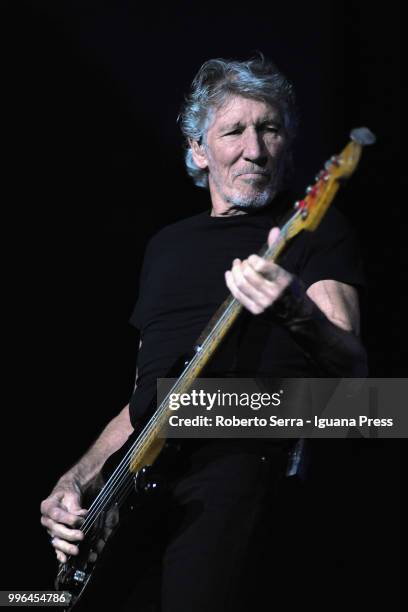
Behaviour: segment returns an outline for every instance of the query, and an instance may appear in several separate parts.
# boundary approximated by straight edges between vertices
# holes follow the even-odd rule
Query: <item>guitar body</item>
[[[55,582],[55,588],[68,594],[70,602],[63,610],[79,612],[98,609],[99,605],[114,609],[125,596],[135,580],[135,568],[144,560],[130,557],[138,554],[138,544],[155,522],[160,528],[160,519],[165,511],[165,500],[178,458],[180,448],[178,444],[162,440],[161,449],[153,467],[146,465],[131,475],[130,483],[124,496],[123,489],[118,496],[110,496],[109,501],[79,546],[80,552],[78,556],[70,556],[66,562],[60,565]],[[109,478],[117,465],[126,455],[134,443],[137,434],[133,434],[122,448],[110,457],[103,470],[104,479],[108,483],[98,493],[96,500],[106,495],[104,489],[109,486]]]
[[[122,593],[121,578],[127,567],[122,553],[124,552],[123,542],[130,542],[135,539],[135,535],[132,531],[137,522],[136,516],[137,512],[131,504],[126,515],[120,511],[119,522],[107,541],[102,552],[93,560],[89,560],[98,541],[102,541],[103,532],[95,530],[94,538],[85,539],[80,545],[80,554],[76,557],[70,556],[66,562],[60,566],[55,583],[55,589],[69,593],[70,598],[69,605],[63,608],[67,611],[84,612],[88,610],[100,609],[103,599],[107,604],[112,598],[111,590],[114,586],[116,593]],[[107,605],[109,610],[113,606]]]

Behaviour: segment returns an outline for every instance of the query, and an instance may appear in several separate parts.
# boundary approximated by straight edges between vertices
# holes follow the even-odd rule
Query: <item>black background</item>
[[[144,6],[132,1],[27,1],[2,4],[3,200],[2,212],[4,301],[8,308],[3,320],[5,356],[10,367],[4,385],[3,430],[4,445],[3,540],[10,542],[1,588],[50,588],[56,564],[39,521],[39,505],[61,473],[79,457],[107,421],[126,404],[133,385],[138,339],[128,320],[137,295],[139,271],[147,238],[165,224],[208,208],[208,194],[192,186],[183,168],[182,141],[176,120],[183,96],[202,62],[212,57],[247,58],[259,49],[295,82],[302,123],[295,150],[297,171],[295,187],[300,197],[326,159],[343,148],[353,127],[367,125],[378,137],[377,145],[365,150],[359,167],[337,203],[359,232],[369,286],[363,305],[363,338],[369,353],[371,376],[397,377],[406,375],[406,176],[404,162],[404,68],[399,13],[352,3],[259,3],[252,5],[183,2]],[[315,574],[350,589],[356,575],[390,589],[403,530],[401,489],[405,479],[404,440],[339,440],[322,442],[315,448],[316,462],[308,496],[309,525],[313,526],[313,546],[298,555],[313,559]],[[301,503],[293,514],[296,527],[306,522]]]

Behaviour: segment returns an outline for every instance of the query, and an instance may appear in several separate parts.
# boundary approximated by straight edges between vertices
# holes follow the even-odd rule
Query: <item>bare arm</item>
[[[96,441],[79,461],[61,477],[50,494],[41,504],[41,523],[47,530],[52,539],[52,544],[56,550],[58,560],[62,562],[66,561],[66,555],[78,555],[78,548],[75,543],[83,539],[83,534],[79,528],[87,511],[81,505],[83,492],[88,488],[96,484],[102,467],[108,458],[123,445],[133,430],[129,418],[129,409],[128,404],[120,413],[109,422]]]
[[[344,377],[363,377],[367,375],[366,353],[358,336],[359,330],[359,307],[357,291],[352,286],[329,279],[316,282],[305,292],[300,280],[276,264],[252,254],[246,261],[234,260],[232,269],[226,273],[226,282],[233,295],[249,310],[254,314],[260,314],[270,309],[271,314],[288,330],[297,342],[317,364],[325,375]],[[269,236],[270,245],[280,232],[274,227]]]
[[[368,372],[366,352],[359,338],[360,323],[358,294],[354,287],[332,280],[323,280],[313,284],[295,305],[294,312],[288,319],[284,320],[284,324],[294,338],[318,365],[322,374],[337,377],[366,377]]]
[[[68,555],[76,555],[79,551],[75,543],[83,539],[83,534],[79,528],[88,510],[81,507],[83,493],[90,487],[97,485],[101,469],[108,458],[116,451],[121,448],[133,431],[129,415],[129,405],[126,405],[107,425],[94,443],[78,462],[61,477],[50,494],[41,504],[41,523],[47,530],[52,539],[52,544],[56,550],[56,554],[59,561],[64,562]]]
[[[86,490],[98,475],[106,460],[124,444],[133,430],[129,416],[129,405],[126,405],[117,416],[111,420],[94,443],[86,453],[60,480],[75,481],[82,490]]]

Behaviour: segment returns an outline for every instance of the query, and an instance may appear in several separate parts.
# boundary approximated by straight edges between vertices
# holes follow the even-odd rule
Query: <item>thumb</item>
[[[68,511],[72,513],[80,516],[84,515],[87,511],[81,507],[80,502],[80,495],[76,492],[69,492],[64,495],[63,504],[62,504],[66,509]]]
[[[268,237],[268,246],[271,247],[273,243],[275,243],[278,238],[280,234],[280,229],[277,227],[273,227],[270,231]]]

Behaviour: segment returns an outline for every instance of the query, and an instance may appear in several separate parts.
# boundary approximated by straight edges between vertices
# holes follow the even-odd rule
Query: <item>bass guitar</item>
[[[219,308],[198,339],[190,355],[184,358],[177,380],[161,403],[154,410],[152,415],[140,431],[134,433],[123,447],[109,459],[104,469],[107,474],[105,483],[93,500],[81,527],[85,537],[80,546],[80,555],[70,556],[65,563],[60,564],[55,583],[56,590],[65,591],[67,600],[66,610],[71,610],[78,605],[99,570],[109,544],[101,552],[100,542],[106,540],[107,526],[110,533],[109,540],[122,523],[122,515],[126,508],[131,510],[137,507],[148,493],[153,494],[160,488],[160,467],[169,462],[168,456],[173,446],[166,441],[164,433],[169,414],[169,398],[171,394],[187,393],[200,375],[236,320],[243,307],[231,294]],[[266,244],[259,254],[269,261],[275,261],[290,240],[301,231],[315,231],[336,194],[342,181],[351,176],[359,162],[363,146],[375,143],[375,136],[366,128],[358,128],[351,132],[349,142],[339,154],[330,158],[316,177],[315,183],[307,189],[304,199],[295,203],[289,217],[282,226],[278,240],[269,248]]]

